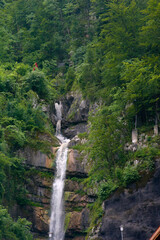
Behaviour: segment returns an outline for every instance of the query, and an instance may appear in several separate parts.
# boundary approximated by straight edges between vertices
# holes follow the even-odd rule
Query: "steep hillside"
[[[10,227],[13,220],[8,214],[6,208],[16,220],[19,216],[25,217],[33,223],[31,229],[34,234],[46,238],[48,230],[48,223],[50,212],[50,205],[51,187],[55,171],[55,157],[59,142],[55,136],[56,120],[54,103],[61,101],[63,106],[62,117],[62,132],[64,136],[70,138],[67,175],[65,191],[66,209],[66,239],[115,239],[120,237],[119,225],[124,224],[124,233],[128,240],[135,238],[149,238],[158,226],[159,216],[155,213],[159,203],[158,184],[160,145],[159,131],[160,93],[160,23],[160,4],[158,0],[44,0],[0,0],[0,7],[0,149],[0,216],[0,237],[6,239],[33,239],[28,229],[29,223],[21,219],[17,220],[14,227]],[[5,229],[5,219],[10,222],[9,228]],[[127,204],[128,208],[122,205],[123,201]],[[149,209],[154,212],[149,217]],[[150,221],[155,215],[155,221]]]

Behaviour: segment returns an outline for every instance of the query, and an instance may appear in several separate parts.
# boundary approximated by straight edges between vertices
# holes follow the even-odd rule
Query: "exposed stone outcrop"
[[[78,177],[86,177],[87,175],[86,164],[83,160],[82,155],[76,150],[70,149],[68,155],[67,171],[67,175],[71,175],[72,176],[76,175]]]
[[[45,154],[27,149],[23,156],[26,156],[26,161],[28,172],[28,178],[26,186],[28,193],[28,197],[29,203],[24,207],[17,206],[11,211],[12,216],[17,217],[19,216],[27,218],[28,220],[32,222],[32,230],[34,233],[36,239],[47,239],[49,228],[50,205],[52,190],[52,186],[54,178],[54,169],[53,165],[54,159],[49,159]],[[93,198],[87,196],[83,191],[84,187],[82,183],[83,178],[87,177],[87,172],[85,164],[81,155],[77,150],[70,149],[68,155],[67,173],[67,177],[65,187],[65,204],[66,214],[70,216],[68,222],[68,226],[66,234],[66,239],[70,239],[74,240],[79,239],[84,239],[85,233],[89,223],[89,211],[86,204],[94,202]],[[58,148],[53,148],[52,151],[54,155]]]
[[[26,189],[28,192],[28,200],[26,204],[21,206],[22,205],[16,205],[10,209],[9,209],[12,216],[13,216],[18,219],[18,216],[24,217],[31,222],[32,222],[32,231],[35,235],[35,239],[47,239],[49,228],[50,203],[50,201],[52,190],[52,185],[54,177],[54,173],[50,172],[43,171],[43,169],[39,170],[34,167],[30,168],[28,168],[28,175],[26,181]],[[41,236],[41,238],[38,237]]]
[[[27,147],[24,151],[18,154],[25,159],[25,163],[29,171],[29,176],[28,174],[29,181],[26,182],[26,187],[28,191],[28,203],[25,207],[17,206],[12,210],[12,215],[25,217],[32,222],[32,230],[36,239],[48,239],[50,208],[51,195],[52,193],[52,186],[54,178],[55,164],[55,159],[57,147],[51,148],[52,156],[50,157],[43,153]],[[67,177],[65,187],[65,206],[67,223],[67,228],[65,240],[84,240],[86,235],[86,231],[89,224],[89,209],[87,209],[87,204],[93,202],[94,198],[90,197],[83,191],[84,187],[81,180],[87,177],[87,161],[77,150],[69,149],[67,168]],[[89,102],[82,99],[82,95],[79,93],[71,93],[61,100],[63,108],[62,113],[62,131],[65,136],[71,139],[70,146],[71,148],[82,140],[78,138],[77,134],[82,133],[87,131],[87,124],[89,108]],[[53,124],[55,127],[57,122],[54,104],[50,109],[50,117]],[[49,136],[40,136],[43,140],[51,142],[52,140],[46,138]],[[54,144],[58,146],[58,141]]]
[[[74,125],[67,128],[63,130],[63,133],[66,137],[71,139],[72,138],[76,135],[80,133],[87,132],[88,128],[87,129],[87,124],[85,123],[80,123],[75,125]]]
[[[68,156],[67,173],[67,177],[65,187],[65,206],[67,217],[66,217],[68,222],[65,240],[67,240],[71,239],[76,240],[81,239],[81,240],[85,239],[86,231],[89,225],[90,218],[89,215],[90,215],[89,210],[87,207],[88,204],[94,202],[94,199],[88,196],[87,195],[84,191],[84,187],[83,180],[87,175],[86,163],[83,158],[81,154],[76,150],[70,149],[69,152]]]
[[[69,225],[67,230],[67,234],[68,236],[70,232],[73,231],[78,233],[78,232],[80,233],[86,230],[87,227],[89,227],[89,210],[86,208],[85,208],[80,212],[75,211],[71,213]]]
[[[94,228],[91,235],[88,239],[101,240],[114,240],[121,239],[120,226],[122,223],[124,226],[124,240],[148,240],[159,225],[160,221],[160,163],[157,161],[157,169],[150,181],[144,186],[139,186],[133,185],[123,191],[114,193],[114,195],[104,202],[104,214],[102,223]],[[32,230],[35,235],[35,239],[47,239],[49,222],[50,208],[50,202],[52,190],[52,185],[54,177],[54,159],[50,158],[45,154],[38,151],[37,152],[27,148],[24,152],[23,156],[26,160],[26,164],[34,167],[34,171],[29,176],[30,180],[27,184],[28,196],[30,203],[25,207],[16,206],[12,210],[12,215],[25,217],[33,223]],[[87,176],[88,168],[86,159],[76,149],[70,149],[68,154],[67,177],[65,184],[65,191],[64,195],[65,199],[66,221],[66,233],[65,240],[85,240],[87,227],[89,226],[90,216],[90,212],[87,206],[95,201],[98,186],[95,184],[94,188],[85,190],[82,180]],[[82,141],[77,135],[80,133],[87,132],[87,123],[89,111],[92,107],[93,113],[97,110],[98,104],[90,106],[88,101],[82,99],[81,93],[71,93],[61,100],[63,106],[62,115],[62,130],[64,135],[72,139],[68,146],[71,148]],[[146,136],[141,136],[142,140],[126,145],[126,151],[136,151],[138,147],[145,143]],[[50,117],[54,126],[56,125],[56,117],[54,105],[50,109]],[[52,148],[53,155],[55,155],[57,148]],[[47,176],[48,172],[52,175]]]
[[[62,123],[63,121],[64,126],[67,126],[73,123],[77,124],[78,123],[87,122],[88,118],[89,108],[89,103],[88,101],[83,99],[81,93],[73,92],[75,93],[71,93],[66,96],[66,100],[65,98],[62,102],[62,104],[65,106],[63,112],[62,116],[63,120]],[[67,103],[71,103],[70,105]],[[71,100],[72,98],[72,102]],[[67,107],[68,105],[68,109]]]
[[[22,152],[21,153],[21,157],[25,158],[25,164],[28,165],[40,168],[45,168],[47,170],[53,170],[53,157],[49,157],[45,154],[39,151],[36,151],[28,147]],[[55,157],[56,152],[57,148],[53,147],[55,148],[51,148],[51,151],[54,157]]]
[[[140,240],[149,239],[155,230],[159,227],[160,219],[160,162],[157,160],[157,167],[155,172],[153,176],[147,184],[143,187],[136,188],[136,186],[134,185],[120,194],[117,193],[109,199],[105,201],[104,206],[105,213],[103,219],[101,228],[99,234],[99,239],[108,240],[115,240],[121,238],[120,233],[120,227],[121,223],[124,227],[124,240],[133,240],[137,239]]]
[[[65,239],[72,239],[76,240],[75,236],[81,236],[82,238],[86,235],[85,232],[89,226],[90,218],[90,212],[88,208],[87,209],[87,204],[93,202],[93,199],[89,198],[87,195],[83,195],[77,194],[73,192],[65,192],[65,200],[66,216],[67,222],[68,220],[67,227],[66,235]]]
[[[62,130],[64,135],[69,138],[72,138],[79,133],[83,133],[83,132],[87,131],[87,124],[89,109],[89,103],[88,101],[83,99],[82,96],[82,94],[77,92],[71,92],[64,98],[60,100],[62,103]],[[50,117],[54,126],[56,126],[56,114],[54,105],[52,105],[50,111]]]
[[[44,210],[44,208],[42,207],[35,207],[33,208],[34,224],[34,229],[35,229],[40,232],[47,233],[48,231],[48,209]]]

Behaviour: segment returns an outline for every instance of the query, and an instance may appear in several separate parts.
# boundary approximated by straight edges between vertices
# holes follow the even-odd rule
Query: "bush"
[[[27,219],[22,219],[20,218],[16,221],[14,221],[8,213],[7,210],[0,205],[0,239],[11,240],[32,240],[33,238],[29,230],[31,223],[26,220]]]
[[[159,156],[160,152],[158,148],[151,147],[148,147],[140,149],[136,152],[134,157],[140,161],[140,163],[138,167],[138,168],[139,171],[144,170],[142,171],[146,170],[145,171],[147,170],[152,171],[154,168],[154,164],[155,164],[154,160],[156,156]]]
[[[127,185],[132,183],[136,181],[140,178],[137,168],[134,166],[129,165],[125,167],[123,172],[123,176],[124,186],[128,186]]]
[[[44,73],[39,71],[40,70],[35,70],[37,71],[33,71],[27,75],[25,79],[26,79],[26,80],[28,91],[31,90],[32,90],[37,93],[40,99],[44,99],[47,100],[48,98],[48,90],[47,81],[46,81]]]
[[[110,178],[107,182],[102,182],[100,185],[98,192],[98,196],[102,201],[108,198],[112,192],[114,192],[118,186],[116,185],[118,184],[114,183]]]

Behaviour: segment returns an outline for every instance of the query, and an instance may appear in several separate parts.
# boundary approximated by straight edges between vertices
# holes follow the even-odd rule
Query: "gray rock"
[[[88,176],[87,175],[86,167],[84,162],[82,160],[84,159],[81,159],[82,157],[80,153],[76,150],[70,149],[68,154],[68,158],[66,174],[69,176],[84,177]]]
[[[159,226],[160,220],[160,165],[159,165],[152,179],[148,182],[144,188],[135,189],[135,188],[130,191],[125,191],[120,194],[116,194],[110,199],[105,201],[105,213],[103,218],[102,225],[99,235],[103,240],[114,240],[121,239],[120,227],[121,223],[124,227],[124,239],[127,240],[136,240],[134,239],[140,240],[149,239]]]
[[[21,157],[25,159],[24,163],[27,165],[33,166],[38,168],[42,168],[47,171],[50,170],[50,171],[54,171],[53,164],[53,159],[49,157],[45,154],[39,151],[34,150],[29,147],[26,147],[24,150],[18,153],[20,157]],[[54,150],[55,149],[51,148],[51,152],[54,154],[55,154]]]
[[[70,148],[80,143],[81,143],[81,142],[80,138],[76,135],[76,136],[72,138],[68,145],[69,149]]]
[[[64,98],[60,100],[62,104],[62,128],[65,129],[71,126],[81,123],[87,122],[88,118],[89,108],[89,103],[88,101],[83,99],[81,93],[75,92],[73,94],[73,92],[69,94]],[[56,113],[54,104],[50,106],[50,117],[52,122],[55,127],[56,125]],[[77,130],[76,128],[74,135],[74,137],[77,133]],[[73,134],[72,132],[72,136],[73,138]]]
[[[83,133],[87,131],[87,123],[80,123],[69,127],[64,130],[63,131],[63,132],[66,137],[71,139],[72,138],[76,135],[80,133]]]

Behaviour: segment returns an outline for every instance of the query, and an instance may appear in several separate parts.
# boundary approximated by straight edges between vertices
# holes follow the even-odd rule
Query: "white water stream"
[[[62,111],[62,106],[60,102],[60,104],[56,103],[55,106],[57,119],[56,132],[56,137],[61,141],[61,145],[59,149],[58,150],[56,158],[56,174],[55,179],[53,183],[53,189],[51,203],[51,213],[49,231],[49,240],[63,240],[65,232],[64,231],[64,222],[65,218],[64,207],[63,193],[64,191],[64,182],[66,173],[66,169],[67,157],[68,149],[67,147],[70,140],[63,137],[61,133],[61,129]]]

